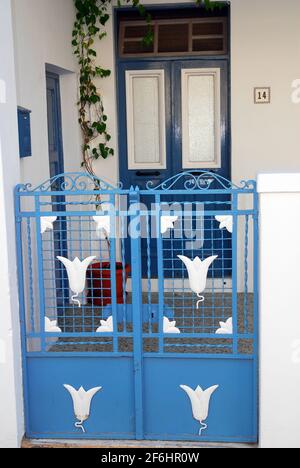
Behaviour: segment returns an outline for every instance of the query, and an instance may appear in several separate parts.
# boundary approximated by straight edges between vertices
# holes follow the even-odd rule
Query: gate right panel
[[[147,263],[147,278],[143,279],[143,307],[153,309],[158,315],[158,320],[143,324],[144,412],[144,430],[146,439],[245,442],[257,442],[258,389],[257,384],[257,256],[258,216],[255,183],[251,181],[237,186],[217,175],[198,171],[198,175],[186,173],[174,177],[160,186],[140,193],[144,198],[148,195],[155,199],[150,215],[145,213],[142,223],[148,240]],[[152,268],[156,269],[151,255],[150,240],[155,230],[158,256],[157,262],[158,280],[153,279]],[[171,207],[169,199],[176,200]]]

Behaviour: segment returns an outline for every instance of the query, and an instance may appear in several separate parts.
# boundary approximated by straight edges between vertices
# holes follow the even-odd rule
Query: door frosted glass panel
[[[165,116],[164,76],[163,71],[155,72],[143,72],[131,72],[127,73],[127,120],[128,154],[129,168],[135,169],[142,168],[146,169],[150,168],[163,168],[165,165]]]
[[[183,70],[182,75],[182,108],[183,130],[183,167],[190,168],[217,167],[220,163],[220,92],[219,77],[217,70],[210,72],[201,70],[197,71]]]
[[[159,86],[158,77],[133,77],[133,104],[134,138],[134,145],[135,163],[160,163],[159,124]]]
[[[214,160],[214,139],[215,133],[214,128],[215,124],[214,107],[214,80],[212,76],[195,76],[191,75],[188,79],[188,95],[189,99],[188,103],[189,109],[189,119],[188,123],[189,127],[189,158],[191,162],[195,162],[206,161],[210,162]]]

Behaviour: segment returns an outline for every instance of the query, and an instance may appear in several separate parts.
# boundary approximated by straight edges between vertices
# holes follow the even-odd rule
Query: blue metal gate
[[[35,188],[21,185],[15,190],[19,281],[27,436],[32,438],[129,439],[257,442],[257,394],[257,265],[258,211],[255,181],[243,182],[240,187],[215,174],[198,171],[176,175],[161,185],[141,190],[137,187],[125,190],[84,174],[62,174]],[[69,251],[56,252],[55,235],[63,229]],[[145,239],[147,247],[147,275],[142,275],[141,252],[141,239]],[[57,276],[62,277],[69,287],[58,292]],[[150,256],[154,238],[157,246],[157,256]],[[143,206],[139,200],[147,197],[150,201]],[[154,270],[158,272],[158,278],[151,274]]]

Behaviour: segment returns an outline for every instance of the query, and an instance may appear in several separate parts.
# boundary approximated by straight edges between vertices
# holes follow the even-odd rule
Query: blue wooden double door
[[[230,180],[229,128],[228,77],[228,61],[223,59],[215,60],[176,60],[162,61],[142,61],[120,62],[118,73],[119,88],[120,178],[126,187],[135,186],[145,187],[146,182],[152,179],[154,185],[158,185],[172,176],[186,170],[206,169]],[[147,101],[152,97],[159,100],[158,107],[162,106],[164,115],[158,121],[160,125],[166,128],[160,128],[165,140],[166,152],[165,161],[160,161],[156,151],[149,151],[148,146],[155,146],[155,141],[147,139],[147,125],[155,125],[155,116],[150,115],[141,123],[142,117],[134,114],[147,108]],[[215,146],[219,146],[220,157],[216,162],[213,153],[210,158],[206,153],[215,149],[205,148],[205,132],[209,131],[210,116],[204,114],[215,110],[220,113],[219,124],[215,121],[215,126],[219,125],[219,129],[215,128],[213,132]],[[194,116],[190,117],[194,120],[189,127],[189,133],[188,137],[192,145],[196,146],[198,141],[198,148],[188,148],[187,158],[183,160],[183,128],[186,112],[198,114],[198,121]],[[155,71],[162,71],[162,79],[165,85],[148,97],[147,91],[150,95],[151,80],[156,80]],[[145,133],[138,138],[132,134],[133,145],[129,145],[129,119],[133,119],[136,131],[140,132],[143,127]],[[144,145],[145,160],[139,153],[139,148],[133,147],[139,143]],[[135,79],[139,83],[131,94],[128,89]],[[220,79],[205,83],[217,73]],[[195,79],[189,83],[185,78],[185,71],[188,78]],[[148,108],[148,112],[155,112],[155,106]],[[189,101],[195,97],[194,108]],[[156,157],[156,164],[151,160],[151,156]],[[184,93],[185,84],[190,92]],[[210,93],[209,85],[216,88]],[[198,150],[198,154],[193,163],[193,157]],[[198,133],[194,136],[190,133],[194,131]],[[217,98],[218,92],[218,86],[221,95]],[[210,100],[213,94],[216,101]],[[205,106],[210,106],[215,109],[209,109]],[[201,155],[201,147],[205,153]],[[134,160],[136,154],[138,161]],[[183,109],[186,103],[187,108]],[[129,102],[131,97],[133,102]]]
[[[177,189],[184,188],[185,181],[190,179],[191,174],[197,176],[199,170],[214,174],[227,180],[231,178],[230,153],[229,76],[227,59],[197,59],[144,60],[120,62],[118,68],[119,98],[119,133],[120,179],[126,188],[138,186],[142,191],[150,181],[151,187],[156,187],[176,174],[185,171],[187,175],[186,179],[182,178],[177,185]],[[209,220],[202,216],[202,227],[198,216],[191,216],[190,220],[185,217],[186,235],[192,239],[202,231],[201,236],[208,244],[213,228]],[[182,199],[181,209],[192,212],[203,212],[208,208],[215,209],[215,196],[199,195]],[[147,240],[143,239],[141,251],[143,276],[147,278]],[[156,242],[151,240],[151,249],[153,261],[151,277],[157,277],[157,261]],[[165,210],[177,203],[178,198],[168,196],[163,198]],[[196,239],[191,256],[200,251],[203,245],[201,239]],[[140,199],[148,210],[155,200],[148,196]],[[226,240],[229,253],[226,266],[230,276],[231,260],[229,236]],[[177,276],[169,265],[165,271],[166,276],[171,277]],[[224,207],[231,202],[228,197],[223,196]],[[215,188],[213,178],[211,188]]]

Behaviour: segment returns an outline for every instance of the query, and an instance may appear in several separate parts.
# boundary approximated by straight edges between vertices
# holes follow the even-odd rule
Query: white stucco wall
[[[81,137],[78,122],[77,99],[78,93],[77,82],[78,78],[77,69],[78,65],[71,46],[72,32],[75,16],[74,0],[13,0],[14,17],[15,57],[17,84],[17,99],[18,105],[31,110],[31,123],[32,157],[22,159],[20,163],[21,167],[21,182],[30,183],[34,186],[38,185],[49,178],[48,125],[47,114],[46,67],[51,71],[60,75],[60,83],[62,122],[62,132],[65,172],[74,172],[81,171]],[[36,251],[33,246],[33,270],[36,271]],[[38,298],[38,283],[34,280],[34,295]],[[39,317],[39,310],[37,306],[34,313],[35,317]],[[28,278],[25,277],[25,288],[28,292]],[[32,241],[35,246],[35,235],[32,231]],[[48,257],[50,253],[44,252],[44,258]],[[28,303],[28,294],[25,299]],[[22,203],[28,208],[28,204]],[[25,261],[25,271],[27,266]]]
[[[75,13],[73,0],[13,0],[14,14],[15,53],[17,84],[17,95],[18,105],[31,110],[32,147],[33,157],[21,160],[21,173],[23,182],[39,183],[48,178],[49,174],[46,84],[45,65],[49,64],[60,68],[61,80],[62,122],[63,132],[63,146],[66,172],[80,170],[80,135],[76,105],[77,95],[77,64],[72,52],[71,39]]]
[[[18,150],[18,136],[16,106],[16,92],[15,83],[13,38],[11,8],[10,0],[2,0],[0,8],[0,54],[1,58],[0,77],[0,209],[0,299],[0,433],[0,447],[9,448],[19,446],[24,430],[22,396],[22,382],[18,302],[18,293],[16,263],[14,209],[13,191],[14,187],[19,181],[20,176]]]
[[[260,238],[260,389],[260,448],[300,448],[300,410],[299,399],[300,377],[300,321],[299,306],[300,300],[299,277],[300,245],[296,234],[300,229],[300,174],[263,175],[259,177],[258,187],[260,194],[260,217],[261,221]],[[278,217],[280,212],[280,223],[274,230],[274,219]],[[278,252],[283,246],[289,246],[278,256]]]
[[[270,171],[291,171],[300,169],[300,159],[297,154],[300,143],[299,121],[300,117],[300,106],[291,102],[292,82],[300,76],[300,66],[298,58],[300,54],[300,2],[296,0],[231,0],[231,96],[232,118],[232,177],[235,182],[245,178],[255,178],[259,172]],[[112,144],[117,150],[117,108],[115,86],[114,44],[113,23],[109,22],[107,29],[108,35],[98,46],[98,55],[102,65],[113,70],[112,76],[100,83],[109,117],[110,131],[113,137]],[[254,105],[253,90],[255,86],[272,86],[272,103],[268,105]],[[98,174],[109,174],[118,179],[118,151],[115,156],[108,161],[98,161],[95,166]],[[156,1],[146,0],[144,4],[190,3],[190,2],[167,0]]]
[[[45,65],[49,64],[56,67],[61,77],[62,116],[63,124],[63,139],[66,171],[77,171],[80,167],[80,134],[77,122],[77,85],[76,62],[73,56],[70,41],[74,17],[73,0],[0,0],[0,53],[1,57],[0,78],[0,200],[1,212],[0,235],[0,279],[1,283],[0,298],[1,311],[0,318],[0,417],[2,423],[0,429],[0,447],[18,447],[24,434],[24,429],[20,343],[18,293],[16,269],[15,235],[13,189],[20,181],[38,183],[49,177],[46,92]],[[32,110],[32,141],[33,157],[20,161],[19,156],[17,118],[17,104]]]
[[[299,151],[300,139],[299,125],[300,113],[300,105],[293,104],[291,98],[293,80],[300,78],[300,64],[298,58],[300,54],[300,2],[296,0],[232,0],[231,22],[232,74],[232,165],[234,181],[246,177],[256,177],[258,172],[300,171]],[[253,105],[253,90],[254,86],[272,86],[272,101],[270,105]]]

